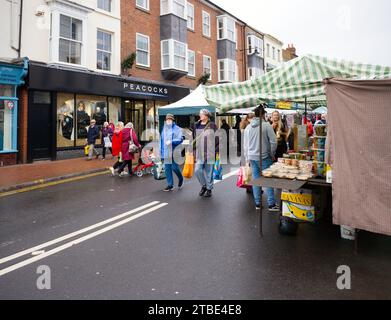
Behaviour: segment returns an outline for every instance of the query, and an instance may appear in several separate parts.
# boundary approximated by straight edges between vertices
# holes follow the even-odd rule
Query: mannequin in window
[[[105,113],[103,111],[100,107],[96,107],[95,112],[92,118],[96,121],[96,125],[100,127],[103,127],[104,123],[105,123],[107,118],[106,117]]]
[[[84,102],[80,102],[78,105],[77,116],[77,138],[80,139],[86,139],[87,137],[87,129],[86,129],[90,124],[90,117],[85,111],[85,106]]]
[[[62,118],[61,122],[62,136],[67,139],[70,140],[72,140],[73,127],[74,126],[73,122],[73,118],[68,113],[64,113],[62,116],[63,120]]]

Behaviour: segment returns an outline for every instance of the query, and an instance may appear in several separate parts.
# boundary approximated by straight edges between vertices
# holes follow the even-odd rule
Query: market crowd
[[[237,116],[235,125],[232,129],[224,119],[220,131],[213,121],[211,112],[206,109],[200,110],[199,119],[193,126],[192,135],[185,145],[185,136],[182,129],[176,124],[174,115],[170,114],[166,116],[164,125],[161,131],[158,147],[147,151],[160,159],[165,176],[166,186],[163,192],[172,192],[176,188],[183,189],[185,178],[196,177],[200,185],[199,196],[208,198],[212,197],[215,179],[221,179],[222,164],[227,160],[239,156],[240,164],[251,168],[251,175],[254,180],[261,177],[261,173],[289,151],[294,149],[294,126],[288,127],[287,118],[276,111],[267,117],[265,106],[261,105],[248,115],[243,117]],[[116,125],[105,122],[101,130],[92,119],[87,135],[86,153],[89,161],[95,156],[105,161],[107,150],[118,160],[110,169],[112,175],[122,177],[132,174],[133,165],[136,155],[144,153],[132,123],[125,124],[119,121]],[[304,118],[303,124],[307,124],[308,135],[312,136],[314,132],[314,126],[326,123],[326,115],[315,117],[311,115]],[[279,207],[276,201],[274,189],[266,188],[268,206],[270,211],[279,211]],[[262,193],[261,187],[252,187],[256,209],[261,209]],[[102,155],[97,151],[96,142],[101,136]],[[181,170],[184,154],[185,156],[185,169]],[[261,125],[262,127],[262,150],[260,150],[261,143]],[[139,157],[139,161],[149,161],[147,159]],[[178,180],[175,186],[174,175]],[[260,166],[262,156],[262,169]]]

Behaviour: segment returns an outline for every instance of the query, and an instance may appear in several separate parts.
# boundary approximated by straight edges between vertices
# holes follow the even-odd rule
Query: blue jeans
[[[251,160],[250,162],[251,164],[253,178],[254,180],[260,178],[261,176],[260,166],[260,162]],[[268,188],[266,189],[267,195],[267,200],[268,206],[274,206],[275,204],[274,189],[272,188]],[[253,187],[253,193],[256,205],[260,205],[262,200],[261,189],[261,187]],[[270,167],[273,163],[271,158],[266,158],[268,159],[263,159],[262,164],[262,171]]]
[[[213,164],[196,163],[195,168],[195,174],[198,180],[201,185],[202,186],[207,188],[207,190],[213,190],[214,185],[213,172],[214,164]]]
[[[173,172],[175,173],[179,180],[179,185],[183,183],[184,177],[183,179],[182,173],[178,165],[173,160],[171,164],[164,164],[168,187],[174,187],[174,181]]]

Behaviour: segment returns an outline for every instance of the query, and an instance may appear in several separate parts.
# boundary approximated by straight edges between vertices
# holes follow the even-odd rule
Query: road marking
[[[25,260],[1,270],[0,271],[0,277],[6,274],[14,271],[43,259],[72,247],[102,234],[117,228],[130,222],[142,217],[168,205],[168,203],[162,203],[158,205],[148,209],[128,218],[111,225],[82,237],[64,244],[56,248],[50,250],[38,256],[33,257]]]
[[[110,171],[103,171],[105,172],[100,172],[82,176],[71,178],[66,179],[52,182],[45,183],[33,186],[11,191],[0,193],[0,198],[4,197],[21,193],[23,193],[40,189],[66,183],[73,182],[98,176],[103,175],[108,173]],[[41,181],[42,180],[37,180],[37,182]]]
[[[125,213],[122,214],[98,223],[85,228],[63,236],[45,243],[33,247],[7,257],[1,258],[0,260],[0,264],[16,259],[25,255],[30,254],[34,252],[40,251],[45,248],[64,241],[97,228],[118,220],[124,218],[137,212],[159,204],[159,201],[154,201]]]

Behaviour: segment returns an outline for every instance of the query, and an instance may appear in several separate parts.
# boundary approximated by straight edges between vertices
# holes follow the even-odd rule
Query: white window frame
[[[255,53],[256,51],[257,48],[258,50],[258,56],[263,57],[263,48],[264,44],[263,39],[255,35],[249,35],[247,36],[247,40],[248,54],[250,55]]]
[[[208,59],[209,60],[210,72],[209,71],[210,75],[210,76],[208,80],[211,81],[212,79],[213,70],[212,67],[212,60],[210,56],[204,55],[203,56],[203,75],[206,74],[205,69],[206,69],[205,66],[205,59]]]
[[[188,72],[188,47],[187,43],[183,43],[172,39],[161,40],[161,70],[168,70],[172,69],[181,71]],[[179,44],[184,46],[185,56],[184,55],[185,61],[185,67],[186,68],[182,69],[177,66],[175,66],[175,44]],[[164,56],[168,56],[167,55],[169,56],[169,65],[167,66],[164,65]],[[163,47],[165,43],[168,43],[168,54],[164,52]]]
[[[203,10],[202,13],[202,32],[203,36],[210,38],[211,36],[211,15],[207,12]],[[209,23],[210,24],[205,24],[205,18],[208,17]],[[206,33],[206,28],[205,30],[206,25],[208,28],[208,33]]]
[[[150,11],[150,1],[148,0],[142,0],[145,2],[145,6],[139,5],[137,2],[137,0],[136,1],[136,7],[145,11]]]
[[[263,75],[264,73],[262,69],[253,67],[252,67],[248,68],[249,81],[250,80],[254,80]],[[252,76],[251,74],[252,72]]]
[[[72,67],[87,68],[87,48],[89,48],[89,42],[87,30],[88,18],[88,13],[93,11],[89,9],[83,10],[76,9],[72,6],[71,6],[56,2],[50,5],[51,11],[51,26],[49,40],[50,46],[49,51],[49,55],[50,63],[57,64],[66,65]],[[59,61],[59,49],[60,27],[60,14],[68,16],[72,18],[78,19],[82,21],[82,45],[81,60],[81,64],[75,64]]]
[[[194,31],[195,27],[195,10],[194,5],[189,2],[187,2],[187,28],[193,31]],[[190,11],[192,11],[192,15],[190,15]],[[193,9],[189,10],[189,8],[190,7]],[[190,25],[189,27],[189,23],[190,21]],[[189,19],[190,18],[192,19]]]
[[[218,16],[217,19],[217,27],[218,25],[217,32],[217,39],[220,40],[229,40],[235,43],[237,43],[237,35],[236,20],[226,15],[222,15],[224,16]],[[221,21],[222,23],[222,37],[220,34],[220,29],[221,31],[220,25],[219,27]],[[229,30],[229,26],[231,22],[232,24],[233,29]],[[232,37],[228,37],[230,33],[232,33]]]
[[[183,19],[187,20],[187,0],[164,0],[160,0],[160,15],[163,16],[161,15],[173,14]],[[184,12],[183,16],[179,15],[178,13],[174,11],[174,3],[177,3],[182,6],[182,1],[184,2]],[[162,4],[165,3],[166,3],[166,7]]]
[[[137,53],[136,56],[136,65],[138,66],[145,67],[149,68],[150,66],[150,37],[146,35],[140,33],[136,33],[136,54],[138,50],[139,51],[147,52],[148,54],[148,64],[145,64],[147,65],[138,62],[137,59]],[[148,41],[148,50],[146,51],[143,49],[139,49],[137,46],[137,41],[138,37],[143,37],[147,39]]]
[[[197,76],[196,75],[196,52],[192,50],[188,49],[188,76],[193,77]],[[194,70],[194,74],[190,73],[190,69],[189,66],[192,65]],[[190,57],[190,53],[192,53],[194,57],[194,61],[191,61],[189,57]]]
[[[98,54],[98,51],[110,54],[110,67],[108,70],[104,69],[99,69],[97,63],[96,64],[96,69],[104,72],[108,72],[112,71],[113,61],[113,43],[114,35],[112,32],[97,28],[97,35],[98,37],[98,32],[106,33],[106,34],[110,35],[111,39],[110,44],[111,42],[111,46],[110,51],[102,50],[104,49],[99,49],[98,46],[97,46],[96,50]]]
[[[236,82],[238,74],[237,69],[237,63],[235,60],[229,59],[221,59],[219,60],[218,61],[218,82]],[[221,71],[223,71],[224,75],[222,79],[221,77]],[[221,67],[221,63],[223,63],[223,70]],[[234,74],[233,75],[233,76],[230,75]]]
[[[106,10],[106,9],[99,7],[99,0],[97,0],[97,3],[96,4],[98,9],[103,11],[112,13],[113,11],[113,0],[106,0],[109,1],[110,5],[110,10]]]

